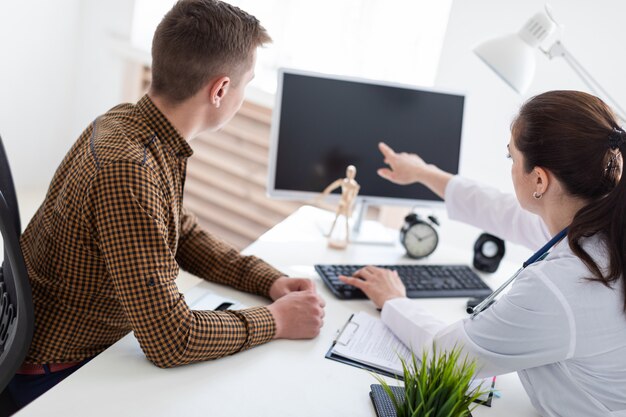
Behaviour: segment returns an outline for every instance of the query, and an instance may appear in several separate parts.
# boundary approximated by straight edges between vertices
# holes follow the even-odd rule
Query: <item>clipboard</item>
[[[347,341],[342,341],[342,337],[346,331],[353,330],[353,334],[358,330],[359,324],[352,321],[354,314],[352,314],[344,326],[340,329],[325,356],[325,358],[358,368],[389,377],[402,381],[404,381],[403,375],[398,375],[385,369],[382,369],[368,363],[365,363],[342,356],[334,353],[335,346],[342,343],[347,344],[351,340],[351,336]],[[486,399],[478,399],[473,402],[486,406],[491,408],[492,398],[493,400],[496,377],[492,377],[490,387],[483,387],[484,390],[489,389],[489,393]],[[400,388],[403,394],[404,390]],[[352,327],[350,326],[356,326],[356,328]],[[488,378],[484,381],[487,382]]]
[[[333,352],[335,346],[339,343],[344,332],[348,330],[352,324],[358,328],[359,324],[351,321],[355,314],[352,314],[344,326],[340,330],[331,345],[325,356],[325,358],[332,360],[365,370],[389,377],[403,380],[403,376],[388,371],[374,366],[344,357]]]

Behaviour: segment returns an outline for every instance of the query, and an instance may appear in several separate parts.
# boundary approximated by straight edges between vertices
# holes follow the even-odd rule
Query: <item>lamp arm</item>
[[[551,59],[557,57],[562,57],[565,61],[583,81],[594,94],[600,95],[609,100],[614,109],[615,113],[622,123],[626,122],[625,111],[619,104],[594,78],[566,48],[560,41],[557,41],[547,50],[540,48],[541,51]]]

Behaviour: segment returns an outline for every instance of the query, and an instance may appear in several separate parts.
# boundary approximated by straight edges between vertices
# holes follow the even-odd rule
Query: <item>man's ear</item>
[[[231,81],[228,76],[222,76],[212,82],[209,86],[209,96],[210,104],[218,108],[220,107],[221,100],[225,97],[228,92],[230,85]]]

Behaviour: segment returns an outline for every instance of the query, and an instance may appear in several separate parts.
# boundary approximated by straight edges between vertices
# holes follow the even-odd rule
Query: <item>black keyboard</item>
[[[386,268],[396,270],[404,284],[409,298],[465,297],[477,297],[484,298],[493,292],[472,269],[465,265],[434,265],[410,264],[408,265],[376,265],[382,268]],[[367,298],[362,291],[339,280],[338,275],[350,276],[365,265],[315,265],[316,270],[324,282],[336,297],[343,299],[352,299]]]

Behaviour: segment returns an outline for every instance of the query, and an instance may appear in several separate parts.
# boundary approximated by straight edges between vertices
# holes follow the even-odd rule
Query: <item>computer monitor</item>
[[[382,140],[399,152],[417,153],[426,161],[452,173],[458,173],[465,97],[461,94],[378,81],[336,76],[286,69],[280,69],[272,125],[267,189],[269,196],[278,198],[309,199],[320,193],[328,185],[339,178],[345,178],[347,165],[354,165],[357,169],[356,181],[361,185],[359,197],[375,204],[440,205],[441,199],[422,185],[403,186],[394,184],[378,176],[377,169],[385,166],[377,145]]]

